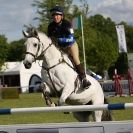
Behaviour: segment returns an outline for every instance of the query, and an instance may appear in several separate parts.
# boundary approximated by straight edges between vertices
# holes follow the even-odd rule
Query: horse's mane
[[[40,31],[38,31],[38,34],[39,38],[46,41],[46,40],[49,41],[50,44],[52,42],[51,38],[50,38],[44,33]]]
[[[58,46],[57,42],[49,37],[44,33],[40,31],[38,33],[39,38],[43,40],[41,41],[45,41],[46,43],[46,40],[50,42],[48,42],[49,44],[53,43],[56,48],[65,55],[67,54]]]

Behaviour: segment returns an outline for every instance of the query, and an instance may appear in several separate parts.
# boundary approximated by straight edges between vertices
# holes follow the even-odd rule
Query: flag
[[[116,29],[118,38],[119,49],[119,53],[123,53],[121,52],[127,53],[126,39],[125,36],[124,25],[116,25]]]
[[[81,29],[81,16],[77,16],[79,17],[75,17],[72,21],[73,30],[74,29]]]

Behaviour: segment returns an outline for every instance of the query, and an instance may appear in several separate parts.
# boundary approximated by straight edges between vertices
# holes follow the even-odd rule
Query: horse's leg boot
[[[79,75],[80,81],[81,79],[82,86],[84,89],[89,88],[89,87],[91,84],[89,80],[87,80],[84,68],[82,65],[83,64],[78,64],[80,65],[76,65],[76,70]]]

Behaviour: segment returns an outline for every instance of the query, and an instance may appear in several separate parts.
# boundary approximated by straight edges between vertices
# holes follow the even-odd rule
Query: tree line
[[[127,68],[128,67],[127,62],[127,54],[125,53],[121,53],[121,55],[118,51],[118,42],[116,30],[115,28],[116,24],[112,19],[108,17],[106,18],[100,14],[97,14],[93,16],[89,16],[90,8],[89,10],[89,5],[87,4],[87,0],[81,0],[81,3],[80,8],[78,5],[74,5],[72,0],[42,0],[41,2],[39,1],[33,1],[32,6],[36,7],[38,16],[38,17],[33,19],[39,19],[39,24],[37,28],[41,31],[45,33],[47,33],[47,27],[49,23],[51,20],[51,18],[49,10],[50,9],[57,4],[63,6],[63,7],[65,14],[65,18],[71,21],[74,18],[82,14],[83,18],[84,35],[85,41],[85,45],[86,59],[87,69],[90,69],[95,72],[102,75],[106,69],[109,73],[110,77],[112,77],[113,72],[116,67],[118,71],[118,73],[122,74],[126,74]],[[22,61],[24,58],[25,49],[24,44],[25,41],[24,38],[17,40],[8,43],[5,35],[0,35],[0,69],[4,62],[9,61]],[[118,24],[123,24],[125,28],[127,47],[129,53],[133,52],[133,37],[132,39],[133,31],[133,26],[129,25],[125,22],[121,22]],[[75,35],[77,42],[79,46],[81,60],[83,61],[82,39],[81,34],[81,29],[76,29],[75,31]]]

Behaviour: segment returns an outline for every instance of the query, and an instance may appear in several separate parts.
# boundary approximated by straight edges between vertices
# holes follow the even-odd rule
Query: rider
[[[80,62],[79,55],[79,51],[78,46],[76,42],[74,37],[74,33],[71,23],[65,19],[64,18],[64,13],[62,7],[58,6],[56,6],[50,10],[50,12],[52,16],[53,21],[48,25],[48,35],[52,40],[52,38],[56,38],[59,46],[63,49],[65,49],[66,53],[71,56],[74,64],[76,68],[76,70],[80,78],[83,88],[88,88],[91,84],[86,78],[86,76],[84,68]]]

